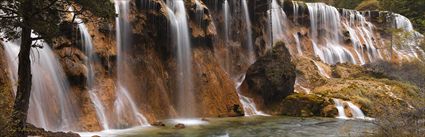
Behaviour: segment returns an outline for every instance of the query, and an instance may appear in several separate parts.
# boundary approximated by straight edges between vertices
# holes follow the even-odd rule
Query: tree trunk
[[[32,6],[33,0],[27,0],[22,3],[22,8],[26,10],[24,13],[21,28],[22,29],[20,51],[18,57],[19,57],[18,78],[18,86],[15,100],[13,108],[12,119],[12,127],[14,131],[14,137],[27,137],[26,126],[27,114],[29,106],[29,102],[31,93],[32,80],[30,55],[32,44],[31,33],[32,30],[30,26],[32,13],[33,9]]]
[[[22,28],[22,37],[21,47],[19,55],[18,81],[18,86],[15,100],[13,110],[13,114],[12,119],[14,123],[13,126],[14,131],[15,129],[15,136],[18,137],[26,137],[27,135],[25,131],[27,115],[27,113],[29,106],[29,102],[30,98],[32,81],[31,66],[30,53],[32,40],[31,42],[31,29],[26,28]]]

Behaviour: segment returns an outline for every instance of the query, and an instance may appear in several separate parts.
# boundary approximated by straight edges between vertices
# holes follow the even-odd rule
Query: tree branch
[[[36,38],[31,38],[32,41],[44,39],[43,37],[34,37]]]
[[[51,7],[57,2],[60,0],[54,0],[54,1],[50,3],[50,4],[45,7],[42,8],[33,14],[33,16],[41,13],[45,10],[49,9]]]
[[[16,10],[6,7],[2,7],[4,6],[0,7],[0,10],[7,11],[11,12],[15,14],[19,14],[18,13]]]
[[[0,16],[0,18],[17,18],[19,16]]]

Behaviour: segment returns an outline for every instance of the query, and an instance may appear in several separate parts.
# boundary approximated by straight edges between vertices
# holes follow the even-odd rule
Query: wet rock
[[[80,135],[76,133],[70,132],[55,132],[47,131],[42,128],[35,127],[35,126],[31,124],[27,124],[27,132],[29,136],[34,136],[51,137],[80,137]]]
[[[281,111],[283,115],[292,116],[310,117],[313,116],[322,116],[322,111],[330,102],[328,101],[324,98],[316,95],[310,94],[293,94],[284,99],[282,103],[282,107]],[[333,115],[328,115],[331,116],[335,116]]]
[[[246,77],[245,83],[247,87],[247,90],[243,92],[253,98],[256,104],[260,104],[260,107],[272,110],[280,104],[283,99],[294,92],[294,87],[296,76],[295,70],[296,72],[295,65],[291,61],[291,56],[288,50],[283,42],[277,42],[274,48],[270,51],[263,57],[259,58],[248,70]]]
[[[204,121],[209,122],[210,120],[206,118],[203,118],[200,120]]]
[[[185,127],[185,125],[181,123],[179,123],[174,126],[176,129],[184,129]]]
[[[157,121],[153,123],[150,125],[157,127],[165,127],[166,126],[163,122]]]

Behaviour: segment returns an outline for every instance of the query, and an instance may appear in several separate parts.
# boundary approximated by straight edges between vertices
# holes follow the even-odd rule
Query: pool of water
[[[97,135],[102,136],[133,137],[191,137],[195,136],[206,137],[255,137],[259,136],[276,137],[339,137],[343,136],[350,137],[364,136],[372,134],[376,128],[371,121],[359,120],[346,120],[331,118],[323,118],[317,117],[309,118],[287,117],[271,117],[257,116],[255,117],[221,118],[213,118],[200,122],[200,119],[166,120],[164,122],[167,127],[139,127],[122,130],[112,130],[95,133],[79,133],[83,136],[90,136]],[[187,121],[192,124],[186,126],[184,129],[179,129],[173,128],[177,121],[183,123]]]

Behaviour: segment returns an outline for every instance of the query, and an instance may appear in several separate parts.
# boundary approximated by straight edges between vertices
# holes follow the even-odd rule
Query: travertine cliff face
[[[126,84],[129,91],[138,106],[139,111],[151,122],[163,119],[180,117],[175,108],[177,99],[176,86],[176,48],[175,41],[171,41],[171,36],[169,23],[165,7],[165,2],[160,0],[150,0],[149,5],[144,5],[135,1],[131,1],[130,8],[130,20],[131,30],[130,34],[131,38],[130,44],[125,54],[127,63],[125,68],[131,75],[126,76]],[[190,30],[192,45],[193,63],[192,67],[196,105],[196,117],[217,117],[238,116],[242,115],[240,111],[235,112],[241,105],[235,87],[234,82],[226,72],[221,67],[219,62],[215,56],[213,41],[217,36],[217,32],[208,9],[204,5],[203,9],[204,13],[199,18],[194,1],[185,1],[188,14],[188,23]],[[101,128],[97,120],[95,111],[87,92],[87,88],[85,83],[87,75],[87,68],[84,63],[86,57],[78,40],[77,33],[74,26],[67,26],[75,29],[73,31],[56,39],[53,46],[63,66],[72,86],[73,92],[81,109],[80,115],[82,130],[96,131]],[[113,110],[116,93],[116,63],[117,52],[115,28],[113,23],[109,24],[94,22],[87,22],[86,24],[92,37],[94,49],[99,61],[95,66],[95,74],[96,80],[95,89],[101,91],[100,97],[107,110]]]
[[[311,21],[305,4],[300,6],[298,16],[294,16],[293,2],[287,1],[283,4],[279,2],[287,18],[280,21],[289,21],[283,33],[290,34],[288,38],[280,41],[284,42],[290,54],[280,52],[271,60],[267,60],[269,51],[273,49],[269,30],[270,25],[267,13],[269,5],[267,0],[247,0],[251,26],[248,26],[243,14],[241,0],[228,0],[230,13],[228,36],[225,35],[225,19],[223,13],[223,0],[200,0],[202,5],[197,5],[195,0],[185,0],[192,52],[192,76],[194,88],[196,117],[218,117],[243,116],[243,111],[236,89],[236,81],[241,79],[251,67],[251,71],[247,75],[247,79],[242,86],[242,94],[252,98],[260,110],[275,115],[306,116],[327,116],[332,117],[338,114],[331,98],[338,98],[352,102],[359,106],[367,115],[374,116],[379,114],[380,105],[372,101],[378,100],[387,103],[383,105],[395,108],[411,109],[409,104],[414,104],[413,100],[418,100],[421,106],[424,101],[418,95],[419,90],[414,86],[393,80],[382,79],[369,74],[359,65],[338,64],[328,65],[316,55],[311,34]],[[124,83],[138,110],[152,123],[159,120],[182,117],[177,111],[177,58],[177,42],[173,40],[172,31],[168,17],[165,0],[131,0],[129,7],[129,18],[126,23],[131,26],[124,55],[126,59],[123,67],[126,73]],[[90,97],[89,90],[86,84],[89,70],[85,63],[88,58],[81,43],[80,35],[75,24],[65,23],[61,27],[63,35],[57,37],[50,43],[63,67],[71,86],[71,94],[72,102],[80,108],[78,113],[79,119],[77,127],[82,131],[97,131],[102,130],[102,125],[96,113],[96,109]],[[95,80],[93,89],[97,91],[100,100],[105,108],[105,114],[111,124],[111,128],[125,128],[137,125],[137,121],[132,121],[130,117],[123,112],[125,120],[131,122],[121,123],[114,117],[117,94],[118,56],[116,24],[112,22],[107,23],[93,16],[91,21],[85,23],[91,36],[96,60],[94,67]],[[390,28],[388,20],[382,17],[389,13],[369,12],[370,20],[376,27],[372,38],[376,47],[383,51],[387,49],[386,45],[391,37],[386,31]],[[0,102],[0,106],[11,106],[12,94],[8,76],[6,61],[0,58],[0,96],[10,99],[5,102]],[[342,45],[350,52],[354,51],[352,39],[348,35],[348,30],[340,30],[338,34],[344,41]],[[254,62],[247,53],[248,38],[247,29],[252,30],[252,34],[255,56],[260,62]],[[278,75],[285,74],[285,79],[261,73],[259,77],[252,79],[256,70],[276,70]],[[391,60],[397,63],[401,58],[386,52],[382,52],[383,59]],[[304,54],[300,55],[294,46],[300,44]],[[364,58],[368,61],[367,50],[363,50]],[[330,32],[325,28],[318,28],[320,32]],[[325,41],[326,37],[319,37],[317,41]],[[0,57],[4,57],[2,48],[0,46]],[[365,44],[359,44],[362,49],[367,49]],[[360,57],[353,57],[355,61],[360,62]],[[293,35],[299,38],[299,44],[295,40]],[[261,81],[260,85],[255,85],[257,81]],[[269,81],[275,82],[269,87]],[[272,64],[281,61],[279,65]],[[0,111],[2,117],[4,112]]]

